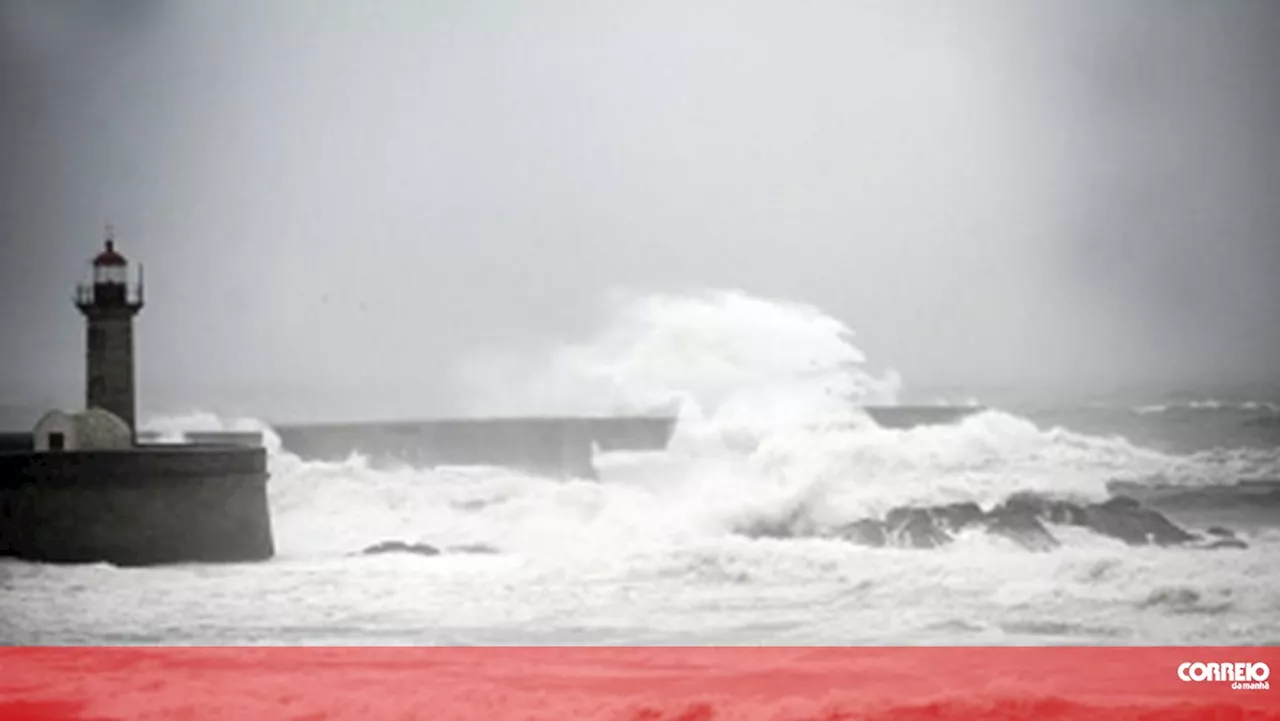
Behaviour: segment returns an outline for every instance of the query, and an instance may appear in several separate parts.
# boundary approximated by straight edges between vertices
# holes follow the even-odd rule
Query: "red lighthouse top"
[[[114,241],[110,238],[105,241],[104,250],[99,253],[92,262],[95,267],[113,267],[126,266],[127,264],[125,257],[115,250]]]
[[[128,260],[115,249],[113,229],[108,225],[104,248],[93,258],[91,280],[77,287],[76,304],[85,313],[124,308],[132,314],[140,310],[143,304],[142,269],[139,265],[137,283],[130,284]]]

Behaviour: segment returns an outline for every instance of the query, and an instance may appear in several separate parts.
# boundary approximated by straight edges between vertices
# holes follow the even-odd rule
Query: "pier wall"
[[[506,418],[283,426],[274,428],[285,450],[308,460],[340,461],[358,453],[378,465],[404,464],[421,467],[448,465],[487,465],[513,467],[532,473],[557,477],[595,478],[593,459],[595,446],[607,450],[658,450],[665,448],[675,423],[670,419]]]
[[[34,436],[30,431],[24,432],[0,432],[0,453],[13,452],[30,452],[34,450]]]
[[[602,418],[580,417],[576,418],[493,418],[333,424],[281,425],[274,428],[285,450],[305,459],[338,462],[359,453],[376,465],[405,464],[420,467],[447,465],[487,465],[513,467],[533,473],[558,477],[595,478],[593,459],[596,451],[659,451],[667,448],[676,426],[675,417],[622,417]],[[877,423],[889,429],[953,423],[981,409],[961,407],[900,407],[866,408]]]
[[[267,461],[265,449],[233,446],[164,445],[129,449],[58,452],[0,452],[0,555],[47,562],[105,562],[125,566],[194,562],[240,562],[271,558],[274,548],[266,491]]]

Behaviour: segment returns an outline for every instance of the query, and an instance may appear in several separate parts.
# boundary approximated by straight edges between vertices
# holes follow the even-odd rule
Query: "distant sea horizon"
[[[266,388],[230,388],[205,392],[194,390],[149,391],[145,386],[139,392],[140,420],[194,413],[208,413],[222,417],[252,418],[273,424],[346,423],[351,424],[426,420],[435,418],[607,415],[552,408],[473,406],[463,401],[422,397],[421,402],[407,401],[404,394],[377,394],[370,398],[354,390],[330,391],[292,388],[276,395]],[[945,385],[904,388],[895,405],[920,406],[976,405],[1015,410],[1100,406],[1138,408],[1163,404],[1280,404],[1280,380],[1229,384],[1207,382],[1195,385],[1130,385],[1108,389],[1087,387],[1073,389]],[[0,395],[0,432],[19,432],[31,428],[42,415],[52,409],[72,410],[83,407],[83,396],[73,391],[34,397],[20,391]],[[616,415],[663,415],[660,409],[620,412]]]

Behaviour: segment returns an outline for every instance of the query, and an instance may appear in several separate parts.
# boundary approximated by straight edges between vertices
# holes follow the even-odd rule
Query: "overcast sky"
[[[1143,385],[1173,390],[1278,380],[1280,366],[1280,4],[1266,0],[1100,0],[559,2],[241,0],[232,2],[0,0],[0,392],[13,402],[68,405],[83,394],[83,329],[69,296],[110,222],[126,255],[146,263],[149,301],[138,328],[144,409],[196,406],[271,415],[298,411],[324,416],[431,415],[457,410],[456,371],[477,353],[534,351],[587,332],[606,293],[725,288],[814,304],[852,327],[873,363],[896,368],[908,389],[1017,387],[1031,392]]]

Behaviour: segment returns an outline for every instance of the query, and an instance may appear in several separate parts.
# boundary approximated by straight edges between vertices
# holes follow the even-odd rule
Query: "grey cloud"
[[[461,407],[454,378],[467,360],[496,350],[533,351],[589,331],[603,295],[613,288],[669,290],[727,287],[814,303],[854,327],[872,360],[901,370],[908,388],[1013,386],[1029,393],[1153,383],[1176,386],[1274,381],[1280,369],[1275,191],[1278,174],[1274,3],[1084,2],[642,3],[278,2],[5,2],[0,43],[3,262],[0,273],[5,359],[0,388],[39,403],[79,396],[81,327],[67,296],[107,221],[117,225],[125,253],[147,264],[151,303],[139,321],[143,405],[159,411],[186,404],[264,414],[369,415],[443,413]]]

